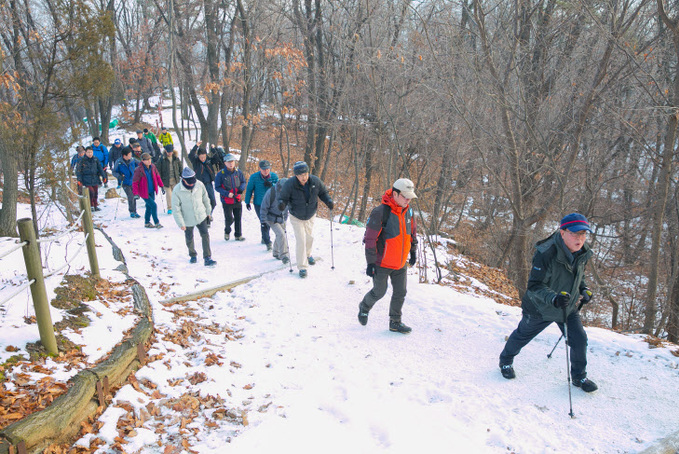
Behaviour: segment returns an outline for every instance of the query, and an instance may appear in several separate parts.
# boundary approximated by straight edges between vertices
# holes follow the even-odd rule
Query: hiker
[[[271,163],[267,160],[263,160],[259,162],[260,170],[249,177],[245,197],[246,207],[249,212],[252,208],[250,203],[254,194],[254,206],[256,215],[260,221],[261,239],[262,244],[266,245],[268,251],[272,251],[272,245],[270,237],[270,228],[268,223],[260,217],[260,212],[262,201],[267,190],[277,183],[278,179],[278,175],[271,171]]]
[[[128,203],[128,207],[131,218],[140,218],[140,216],[136,210],[136,198],[134,194],[132,186],[134,173],[139,163],[132,155],[132,150],[127,147],[125,147],[122,152],[122,156],[115,162],[115,166],[112,174],[117,178],[119,183],[122,187],[126,195]]]
[[[391,188],[383,194],[381,204],[372,210],[367,222],[364,240],[367,265],[366,274],[373,279],[373,287],[363,298],[359,305],[358,321],[362,326],[367,324],[369,312],[377,301],[386,294],[389,278],[392,285],[392,293],[389,311],[389,331],[407,334],[413,330],[402,322],[402,309],[407,291],[407,263],[411,266],[415,265],[417,258],[417,248],[416,225],[412,210],[409,206],[411,200],[417,197],[414,191],[414,183],[408,179],[402,178],[395,181]]]
[[[201,147],[202,141],[198,141],[189,154],[189,158],[196,174],[196,178],[203,183],[207,191],[211,206],[210,215],[216,206],[216,202],[213,183],[215,178],[214,171],[207,158],[207,151]]]
[[[317,176],[309,174],[309,167],[305,161],[297,161],[293,167],[294,178],[289,178],[278,194],[278,207],[281,212],[288,206],[292,225],[296,240],[296,259],[300,278],[307,278],[307,267],[316,263],[312,255],[313,241],[313,227],[318,206],[318,199],[324,202],[330,210],[334,209],[334,204],[325,186]]]
[[[133,175],[133,193],[144,199],[146,205],[144,218],[146,228],[162,228],[157,215],[157,204],[154,199],[159,187],[164,195],[165,191],[162,180],[155,165],[152,163],[152,159],[150,153],[142,153],[141,158],[141,164],[137,166]],[[150,223],[152,217],[155,225]]]
[[[585,281],[584,274],[585,266],[592,255],[590,247],[586,242],[588,232],[592,232],[587,217],[578,213],[572,213],[565,216],[561,221],[559,230],[537,243],[525,294],[522,299],[522,318],[518,326],[509,337],[501,354],[499,364],[503,378],[514,379],[513,361],[523,347],[553,322],[556,322],[563,334],[564,314],[568,333],[567,344],[570,348],[570,366],[573,385],[588,393],[597,390],[598,386],[592,381],[588,379],[586,370],[587,336],[583,327],[577,305],[579,299],[584,304],[590,301],[592,294]]]
[[[263,198],[260,209],[260,220],[267,223],[275,233],[276,238],[273,244],[273,257],[281,261],[286,265],[289,261],[289,252],[287,240],[286,223],[288,216],[288,208],[286,207],[282,212],[278,209],[277,194],[288,179],[284,178],[279,180],[272,188],[268,189]]]
[[[242,213],[241,195],[245,189],[246,183],[245,177],[241,171],[236,167],[236,157],[230,153],[225,156],[224,161],[225,167],[215,175],[215,189],[219,192],[225,219],[225,233],[224,237],[227,242],[230,238],[231,226],[234,223],[235,236],[235,240],[240,241],[246,240],[242,235],[242,227],[241,223]]]
[[[173,143],[173,139],[171,135],[167,130],[167,128],[163,127],[161,129],[161,133],[159,134],[158,139],[163,147],[166,151],[173,151],[174,147]]]
[[[197,254],[194,244],[194,227],[197,227],[201,237],[203,256],[205,266],[216,266],[216,261],[212,260],[208,228],[211,206],[207,192],[202,182],[197,180],[195,172],[186,166],[181,173],[181,182],[174,187],[172,194],[173,216],[177,224],[185,234],[185,239],[189,252],[190,260],[192,264],[197,262]]]
[[[76,172],[77,166],[81,159],[84,157],[85,153],[85,149],[82,145],[78,145],[76,148],[76,154],[72,157],[71,162],[71,168],[74,173]]]
[[[216,146],[212,143],[210,146],[210,151],[208,157],[209,162],[214,166],[215,173],[220,171],[220,170],[224,169],[225,165],[225,158],[227,154],[222,147]]]
[[[98,206],[98,187],[101,182],[107,184],[107,177],[105,172],[99,159],[94,156],[94,152],[92,146],[87,146],[84,156],[78,163],[76,172],[78,183],[81,187],[86,187],[89,189],[90,205],[94,211],[102,211]]]
[[[136,140],[140,144],[142,153],[148,153],[152,157],[154,161],[158,158],[158,154],[156,154],[155,150],[152,143],[150,139],[144,136],[143,130],[137,130],[136,132],[137,136]]]
[[[101,162],[104,173],[106,174],[109,163],[109,154],[108,150],[106,146],[102,144],[99,137],[94,137],[92,147],[93,151],[93,155]],[[107,187],[107,183],[108,182],[104,183],[104,187]]]
[[[114,168],[118,159],[122,156],[122,152],[124,148],[122,147],[122,143],[120,139],[115,139],[114,143],[109,152],[109,156],[108,156],[111,169],[112,173],[113,173]],[[121,181],[118,181],[118,185],[117,189],[121,188]]]
[[[129,140],[129,144],[125,147],[123,148],[123,152],[129,149],[133,154],[133,158],[140,162],[141,160],[141,147],[138,143],[137,139],[135,138],[130,138]],[[135,144],[137,144],[136,150],[135,148]]]
[[[148,138],[150,140],[152,147],[154,151],[156,160],[161,158],[164,154],[160,149],[156,135],[151,131],[147,128],[144,128],[143,131],[144,137]],[[170,189],[170,187],[167,188]]]
[[[182,169],[181,161],[177,153],[171,149],[169,150],[164,150],[164,155],[155,162],[157,168],[163,182],[163,185],[166,190],[167,213],[172,215],[172,188],[180,182]]]

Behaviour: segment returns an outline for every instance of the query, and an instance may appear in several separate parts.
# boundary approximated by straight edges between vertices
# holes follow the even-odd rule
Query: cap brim
[[[416,194],[413,192],[402,191],[401,194],[405,197],[409,199],[414,199],[418,198]]]
[[[585,230],[590,233],[592,232],[590,228],[588,226],[582,225],[574,225],[576,226],[567,227],[567,229],[574,233],[577,232]]]

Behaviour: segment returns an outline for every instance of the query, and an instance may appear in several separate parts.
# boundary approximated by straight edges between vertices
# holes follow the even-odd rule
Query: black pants
[[[515,356],[518,355],[522,348],[552,323],[551,321],[545,321],[538,317],[525,313],[524,314],[518,326],[510,336],[500,356],[500,365],[512,364]],[[567,321],[571,363],[571,374],[574,380],[580,380],[586,377],[586,369],[587,361],[586,357],[587,341],[587,336],[582,325],[579,312],[573,312],[568,316]],[[563,324],[558,322],[559,328],[563,334]]]
[[[260,221],[261,233],[262,242],[265,244],[271,244],[270,233],[270,228],[267,223],[262,221],[260,215],[261,205],[256,205],[255,203],[254,208],[257,216]]]
[[[377,266],[375,275],[373,277],[373,287],[364,297],[360,304],[362,310],[369,312],[377,301],[383,297],[387,291],[388,279],[391,278],[392,288],[392,295],[390,305],[389,316],[390,320],[400,322],[402,314],[402,309],[407,290],[407,265],[400,269],[390,269]]]
[[[121,185],[126,195],[128,203],[128,208],[130,213],[136,213],[136,201],[135,196],[133,193],[132,186],[125,185]]]
[[[210,258],[211,256],[210,241],[207,223],[208,218],[207,218],[196,226],[201,237],[203,254],[203,258]],[[194,226],[189,227],[187,226],[184,231],[186,244],[188,248],[190,257],[196,257],[197,255],[194,244]]]
[[[242,204],[239,202],[232,204],[227,204],[222,201],[222,205],[224,213],[225,221],[225,234],[230,234],[231,230],[231,225],[234,224],[235,236],[237,238],[242,236],[242,226],[241,222],[242,216]]]

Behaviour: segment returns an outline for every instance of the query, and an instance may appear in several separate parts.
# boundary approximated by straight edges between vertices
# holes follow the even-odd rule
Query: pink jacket
[[[145,171],[145,165],[143,164],[138,165],[134,172],[132,186],[133,194],[137,195],[143,199],[149,198],[147,175]],[[151,163],[150,167],[153,180],[154,194],[158,194],[158,187],[163,187],[163,182],[155,165]]]

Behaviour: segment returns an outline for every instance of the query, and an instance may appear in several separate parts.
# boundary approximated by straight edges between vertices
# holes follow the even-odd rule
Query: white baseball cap
[[[411,199],[418,198],[414,191],[414,184],[410,179],[402,178],[395,181],[393,185],[393,188],[399,191],[405,198]]]

